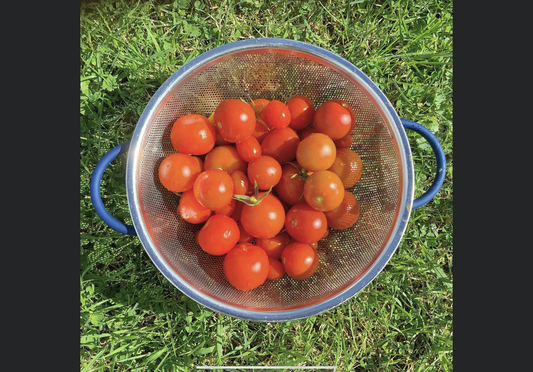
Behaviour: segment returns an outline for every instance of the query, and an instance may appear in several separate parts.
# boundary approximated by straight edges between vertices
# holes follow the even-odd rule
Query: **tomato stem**
[[[254,180],[254,194],[253,196],[241,195],[233,195],[233,199],[242,202],[247,205],[252,206],[259,204],[259,203],[271,193],[273,187],[271,186],[269,190],[264,193],[260,198],[259,195],[259,191],[258,186],[256,180]]]

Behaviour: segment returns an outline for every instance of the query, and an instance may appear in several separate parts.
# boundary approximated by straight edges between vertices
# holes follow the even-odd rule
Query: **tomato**
[[[240,218],[240,221],[246,231],[255,238],[263,239],[273,237],[279,233],[284,226],[285,216],[285,211],[282,204],[277,197],[270,193],[256,205],[243,205]],[[265,193],[260,191],[259,198],[263,197]]]
[[[284,276],[285,272],[283,265],[280,260],[270,257],[268,258],[269,264],[269,268],[268,272],[267,277],[266,279],[271,280],[276,280],[281,278]]]
[[[215,214],[209,218],[197,235],[197,241],[203,251],[212,255],[223,255],[230,251],[237,243],[240,237],[240,232],[236,221],[230,217],[223,215],[217,215]]]
[[[315,111],[314,105],[310,99],[303,95],[297,95],[292,97],[287,101],[286,105],[290,111],[291,121],[289,127],[297,131],[304,129],[308,127],[312,124]]]
[[[229,174],[232,174],[234,171],[239,170],[245,173],[247,168],[247,163],[241,158],[238,152],[234,146],[230,145],[215,146],[209,153],[207,153],[203,164],[205,170],[212,169],[220,169],[225,171]]]
[[[339,139],[334,141],[335,147],[336,145],[337,150],[341,148],[348,148],[352,145],[353,141],[351,136],[352,135],[348,134],[347,135]]]
[[[256,118],[254,110],[246,103],[237,99],[227,99],[220,103],[215,110],[214,115],[214,119],[215,125],[224,140],[235,143],[243,140],[254,133],[256,122]]]
[[[170,134],[170,139],[171,143],[176,150],[181,153],[196,155],[202,155],[207,153],[214,147],[216,138],[216,132],[214,127],[205,116],[197,114],[187,114],[177,119],[173,125]]]
[[[268,274],[269,266],[268,256],[262,249],[250,243],[237,243],[235,247],[228,252],[224,258],[223,263],[223,271],[228,282],[234,287],[239,290],[247,291],[257,287],[264,283]]]
[[[349,111],[337,102],[329,100],[320,105],[317,109],[314,116],[314,126],[317,132],[326,134],[333,140],[337,140],[350,133],[351,123],[352,125],[352,119]]]
[[[232,177],[234,187],[233,188],[233,194],[236,195],[244,195],[248,192],[249,188],[249,183],[247,175],[243,171],[237,170],[231,173],[231,179]]]
[[[300,142],[311,134],[314,133],[316,133],[316,129],[314,127],[310,127],[308,128],[298,132],[298,137],[299,135]]]
[[[229,203],[222,207],[215,210],[214,211],[215,214],[230,216],[232,215],[236,207],[237,202],[236,200],[232,198]]]
[[[281,178],[274,188],[279,199],[285,202],[290,206],[294,205],[303,200],[304,180],[300,176],[292,177],[301,173],[301,169],[296,162],[292,163],[283,165],[281,169]]]
[[[282,172],[280,164],[273,158],[269,156],[263,155],[248,164],[247,172],[249,181],[254,186],[256,181],[259,190],[267,190],[276,185],[280,180]]]
[[[203,206],[199,203],[194,195],[193,190],[191,189],[182,193],[182,194],[179,200],[178,208],[178,212],[183,219],[188,222],[194,224],[199,224],[205,222],[212,215],[213,211]]]
[[[215,135],[216,133],[215,145],[218,146],[231,144],[231,143],[225,140],[224,140],[219,131],[215,129]],[[214,123],[214,111],[208,118],[209,122],[214,125],[212,126],[215,128]]]
[[[309,176],[305,182],[304,187],[304,198],[308,205],[320,211],[324,212],[332,210],[338,207],[341,203],[343,199],[345,191],[341,179],[334,173],[328,170],[324,170],[313,173]]]
[[[346,229],[354,225],[357,220],[359,216],[359,204],[357,200],[353,194],[349,192],[345,192],[343,200],[340,205],[336,208],[330,211],[325,212],[328,224],[331,228],[339,230]]]
[[[298,146],[300,142],[298,135],[292,128],[286,127],[279,129],[274,129],[268,133],[261,143],[262,154],[265,155],[270,156],[277,160],[280,164],[284,164],[295,159]]]
[[[324,213],[313,208],[305,202],[301,202],[291,207],[286,215],[285,224],[286,232],[293,238],[302,243],[310,244],[317,241],[322,238],[326,231],[328,226],[326,217]]]
[[[238,241],[239,243],[250,242],[254,239],[253,237],[244,230],[241,223],[238,223],[239,230],[240,234],[240,237]],[[241,203],[240,203],[241,205],[243,204]]]
[[[345,148],[337,149],[336,159],[328,170],[338,175],[345,189],[347,189],[355,185],[360,179],[362,175],[363,166],[362,161],[358,154],[352,150]]]
[[[318,247],[318,242],[313,242],[311,243],[306,243],[308,244],[314,249],[316,250]],[[297,240],[293,238],[292,237],[290,243],[302,243]]]
[[[165,157],[158,168],[158,177],[162,185],[169,190],[177,193],[186,191],[192,188],[195,180],[202,170],[202,163],[200,159],[194,156],[181,153],[175,153]]]
[[[291,114],[287,106],[282,102],[278,100],[272,100],[258,113],[258,117],[265,122],[270,129],[280,129],[286,127],[290,124],[291,120]]]
[[[254,131],[251,136],[255,137],[260,144],[264,138],[268,133],[270,129],[267,125],[259,120],[257,120],[258,114],[270,101],[265,99],[260,98],[252,101],[250,104],[256,114],[256,123]]]
[[[290,242],[291,238],[287,232],[281,232],[273,237],[264,239],[256,239],[256,245],[260,247],[265,251],[268,256],[277,259],[281,259],[281,254],[283,250]]]
[[[312,133],[299,143],[296,153],[296,158],[299,164],[305,169],[309,171],[314,171],[327,170],[334,162],[336,155],[336,148],[331,138],[322,133]]]
[[[240,221],[241,211],[242,213],[242,207],[245,205],[241,202],[237,202],[235,205],[235,209],[234,210],[230,216],[232,218],[236,221]]]
[[[355,129],[356,125],[356,118],[355,113],[353,109],[346,101],[339,99],[330,99],[330,101],[336,102],[340,104],[350,113],[351,119],[352,121],[349,132],[347,133],[349,134]]]
[[[194,182],[193,189],[194,195],[200,204],[209,209],[214,210],[220,209],[229,204],[233,196],[233,181],[230,175],[223,170],[215,169],[208,169],[198,175]]]
[[[286,246],[282,253],[281,261],[287,274],[294,279],[300,280],[307,279],[316,272],[319,262],[319,258],[317,252],[309,244],[293,242]]]
[[[250,136],[245,139],[241,141],[236,144],[236,149],[239,155],[244,161],[249,162],[254,160],[261,156],[261,145],[255,137]]]

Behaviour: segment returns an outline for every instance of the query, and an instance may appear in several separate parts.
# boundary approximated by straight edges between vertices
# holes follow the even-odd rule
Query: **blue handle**
[[[413,130],[424,137],[430,145],[435,155],[437,163],[437,172],[433,183],[429,189],[421,196],[413,201],[412,210],[413,210],[422,206],[429,202],[438,192],[443,184],[445,178],[446,168],[446,160],[444,152],[440,143],[436,136],[425,127],[413,121],[405,119],[400,119],[403,126],[407,129]]]
[[[100,185],[104,172],[107,167],[115,158],[129,149],[130,142],[126,142],[117,146],[104,155],[95,168],[92,175],[90,183],[90,195],[95,209],[100,218],[112,228],[117,231],[129,235],[136,236],[137,234],[133,226],[121,222],[116,219],[108,212],[103,203],[100,192]]]

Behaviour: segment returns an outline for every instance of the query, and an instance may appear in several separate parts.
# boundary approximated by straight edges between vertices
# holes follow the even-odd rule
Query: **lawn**
[[[338,371],[452,371],[453,367],[453,9],[452,1],[385,1],[314,0],[287,2],[275,0],[210,1],[206,0],[146,1],[81,1],[80,21],[80,371],[197,371],[196,366],[336,366]],[[305,41],[335,53],[354,64],[380,87],[400,116],[423,124],[437,136],[446,154],[447,165],[445,182],[437,195],[427,204],[413,211],[397,251],[378,277],[354,297],[332,310],[303,320],[275,323],[249,322],[214,312],[190,300],[165,279],[146,254],[138,238],[118,233],[106,225],[96,214],[89,195],[89,182],[96,164],[107,151],[119,144],[130,140],[138,120],[151,97],[170,75],[193,58],[220,45],[237,40],[263,37],[276,37]],[[109,212],[119,220],[131,223],[126,197],[125,176],[126,156],[121,156],[109,166],[102,181],[102,197]],[[415,166],[416,198],[430,187],[435,175],[436,161],[428,142],[409,130],[408,135]]]

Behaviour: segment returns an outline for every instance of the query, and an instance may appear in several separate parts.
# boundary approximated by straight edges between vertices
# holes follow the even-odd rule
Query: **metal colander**
[[[231,43],[206,52],[183,66],[162,85],[147,105],[136,127],[129,148],[126,176],[127,197],[135,231],[149,256],[165,277],[190,298],[213,310],[242,319],[262,321],[281,321],[299,319],[318,314],[339,305],[360,291],[383,269],[398,246],[411,212],[414,192],[413,181],[414,177],[410,149],[402,123],[388,100],[370,79],[349,62],[326,50],[306,43],[283,39],[254,39]],[[236,289],[225,279],[222,268],[223,257],[209,256],[195,243],[194,234],[201,226],[187,223],[177,214],[178,196],[164,188],[158,180],[157,169],[164,157],[176,152],[170,142],[170,129],[177,118],[188,113],[198,113],[209,116],[221,101],[228,99],[243,99],[247,101],[258,98],[285,101],[297,94],[307,95],[317,107],[326,100],[335,98],[345,100],[356,112],[357,125],[352,134],[353,143],[351,147],[362,159],[364,169],[360,181],[348,190],[359,200],[360,216],[354,226],[345,230],[333,231],[319,243],[317,250],[320,264],[316,274],[305,280],[294,280],[286,275],[280,280],[266,282],[258,288],[245,292]]]

